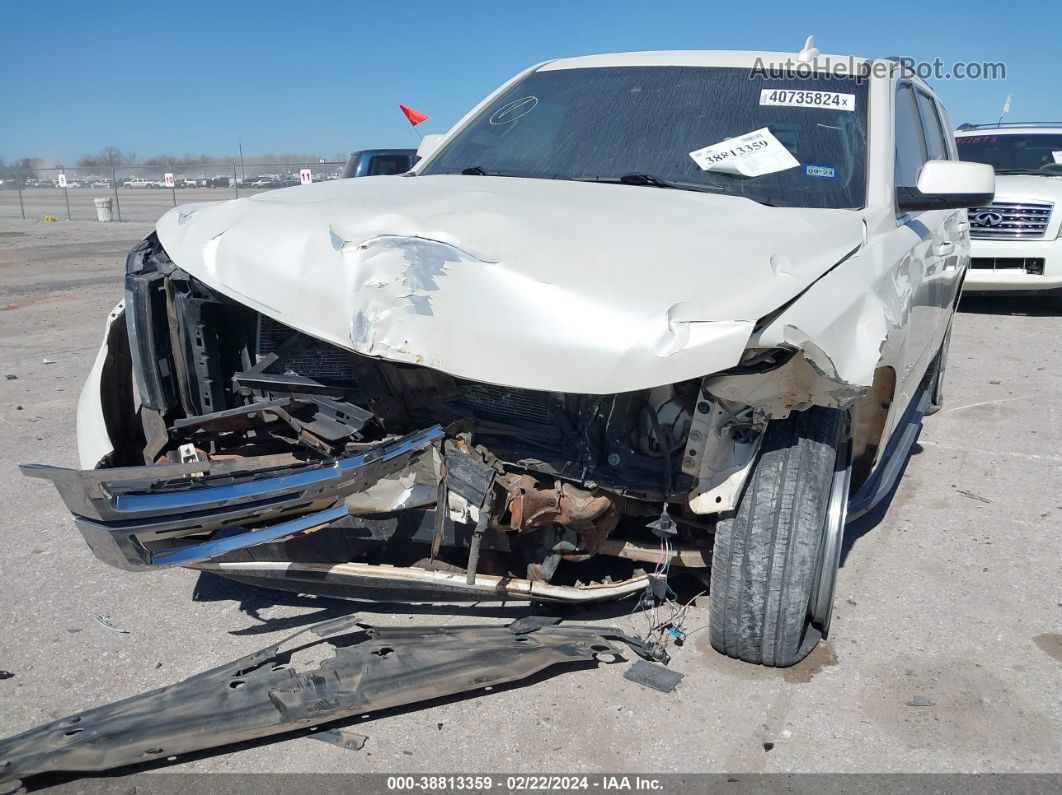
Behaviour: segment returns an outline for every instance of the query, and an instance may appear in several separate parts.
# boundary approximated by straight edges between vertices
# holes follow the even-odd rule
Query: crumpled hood
[[[495,177],[439,175],[350,179],[273,191],[245,199],[180,206],[163,215],[156,228],[162,244],[177,266],[222,293],[300,331],[368,356],[428,366],[463,378],[530,389],[605,394],[677,382],[736,365],[757,320],[788,301],[861,244],[862,217],[853,211],[767,207],[742,198],[648,187]]]

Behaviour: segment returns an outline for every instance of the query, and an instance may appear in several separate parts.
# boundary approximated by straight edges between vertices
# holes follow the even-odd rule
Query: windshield
[[[548,179],[626,182],[646,189],[670,187],[738,195],[771,205],[831,208],[859,208],[865,203],[866,82],[851,78],[794,77],[778,78],[756,77],[746,69],[656,66],[587,68],[533,72],[493,101],[434,158],[422,175],[466,173]],[[690,154],[711,147],[696,160]],[[735,138],[724,147],[712,146]]]
[[[959,159],[991,164],[997,173],[1028,173],[1048,175],[1062,175],[1062,134],[1036,133],[1023,134],[999,133],[969,136],[956,137]]]

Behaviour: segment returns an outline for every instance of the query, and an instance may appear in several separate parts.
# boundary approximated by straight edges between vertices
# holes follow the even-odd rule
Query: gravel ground
[[[1062,771],[1062,302],[1046,299],[966,300],[955,322],[944,411],[928,419],[903,480],[887,505],[848,528],[831,638],[795,669],[756,668],[715,655],[702,631],[676,652],[672,666],[686,675],[675,693],[665,696],[622,680],[625,663],[563,672],[541,681],[357,722],[353,727],[371,738],[360,753],[303,738],[185,762],[172,770],[269,772],[710,771],[743,772]],[[75,466],[75,398],[97,348],[106,312],[119,300],[123,255],[151,225],[0,221],[0,502],[7,507],[0,577],[0,668],[15,675],[0,681],[0,736],[14,733],[60,716],[168,683],[267,645],[297,627],[342,614],[353,604],[252,589],[185,569],[133,575],[108,568],[90,556],[50,484],[18,475],[18,461]],[[388,625],[494,622],[524,613],[519,609],[357,605],[365,622]],[[622,606],[589,613],[585,617],[635,629]],[[93,619],[99,613],[129,634],[107,630]],[[690,627],[707,623],[706,609],[693,609]]]

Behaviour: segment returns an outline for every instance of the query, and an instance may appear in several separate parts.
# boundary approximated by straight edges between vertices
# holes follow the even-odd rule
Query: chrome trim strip
[[[989,205],[969,209],[968,215],[971,225],[970,234],[973,239],[1043,239],[1049,225],[1054,206],[1051,202],[1030,202],[1026,203],[1010,202],[994,202]],[[984,213],[992,213],[1001,217],[996,226],[984,226],[973,223],[976,216]]]
[[[203,462],[96,470],[77,470],[40,465],[21,465],[23,475],[52,480],[68,508],[75,515],[106,522],[139,519],[180,513],[209,511],[285,495],[311,500],[342,492],[351,493],[362,488],[366,468],[385,465],[424,448],[444,435],[440,426],[433,426],[393,441],[382,443],[362,453],[306,469],[276,473],[276,466],[264,471],[248,470],[246,464],[234,466],[232,462]],[[238,481],[214,486],[209,481],[222,479]]]
[[[341,505],[327,510],[307,515],[265,528],[250,530],[239,534],[195,544],[191,544],[162,552],[151,553],[149,563],[153,567],[165,567],[202,562],[227,553],[259,544],[281,540],[299,532],[308,530],[316,526],[331,523],[347,515],[347,509]]]
[[[228,461],[217,467],[211,462],[84,471],[32,465],[21,467],[25,475],[52,480],[74,518],[77,527],[97,558],[115,567],[136,571],[201,562],[238,549],[278,540],[348,515],[343,499],[367,488],[383,478],[408,466],[416,456],[445,435],[441,427],[434,426],[313,468],[287,472],[272,465],[256,471]],[[203,480],[240,479],[221,485],[199,485]],[[174,479],[175,469],[182,472],[179,481]]]

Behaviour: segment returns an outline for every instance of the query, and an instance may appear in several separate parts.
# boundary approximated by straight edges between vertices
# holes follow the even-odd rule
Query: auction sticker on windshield
[[[851,111],[855,110],[855,94],[818,91],[771,89],[762,89],[760,95],[759,105],[764,106],[809,107]]]
[[[750,177],[754,177],[782,171],[798,166],[798,162],[779,140],[765,127],[758,130],[688,153],[703,171],[716,171]]]

